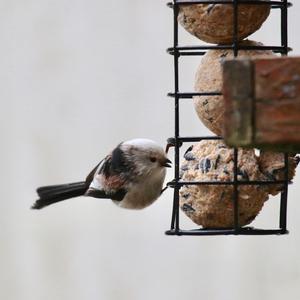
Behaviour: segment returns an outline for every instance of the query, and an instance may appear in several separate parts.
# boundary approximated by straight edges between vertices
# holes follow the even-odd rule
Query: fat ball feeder
[[[174,91],[167,94],[174,100],[174,117],[175,129],[174,136],[168,139],[168,147],[174,147],[175,164],[174,179],[167,184],[174,189],[171,228],[165,234],[170,235],[270,235],[287,233],[287,210],[288,186],[291,182],[298,160],[288,152],[278,154],[281,158],[279,171],[271,177],[261,169],[264,161],[265,170],[269,170],[266,161],[270,158],[267,154],[259,160],[251,149],[243,149],[238,145],[231,148],[224,144],[221,130],[211,130],[218,136],[199,136],[193,137],[180,135],[180,102],[186,99],[194,99],[195,102],[205,98],[209,104],[210,99],[224,99],[220,84],[212,89],[207,88],[206,78],[201,78],[197,85],[201,87],[194,92],[184,92],[180,90],[179,73],[179,60],[187,56],[209,56],[214,51],[224,51],[235,59],[248,52],[250,57],[252,53],[278,53],[285,57],[291,49],[288,46],[288,9],[292,4],[286,0],[276,1],[253,0],[249,1],[238,0],[224,1],[193,1],[175,0],[167,4],[173,11],[173,46],[167,49],[168,53],[173,56],[174,68]],[[280,23],[281,45],[273,46],[241,41],[246,37],[261,27],[263,22],[268,16],[271,9],[280,9]],[[269,195],[280,193],[280,207],[278,228],[265,229],[255,228],[247,226],[257,215]],[[199,45],[183,46],[179,45],[178,29],[179,21],[187,31],[199,38],[214,45]],[[215,205],[207,214],[201,215],[210,202],[204,197],[216,192],[224,202],[217,210]],[[190,230],[182,229],[180,225],[180,209],[196,223],[203,227]],[[183,164],[180,165],[181,147],[184,143],[197,143],[184,154]],[[253,203],[257,203],[252,207],[252,214],[247,215],[247,210]],[[253,22],[247,18],[247,11],[251,12]],[[211,26],[214,18],[219,20],[215,27]],[[220,21],[220,16],[225,12],[226,16]],[[197,199],[190,194],[197,194]],[[224,174],[224,167],[228,168]],[[199,114],[200,119],[204,118]]]

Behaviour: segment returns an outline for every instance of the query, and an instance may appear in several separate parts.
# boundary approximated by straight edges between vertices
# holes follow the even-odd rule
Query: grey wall
[[[108,201],[82,198],[60,204],[38,212],[28,209],[36,197],[35,188],[41,185],[81,180],[98,161],[121,140],[136,137],[149,137],[163,144],[168,136],[173,136],[173,102],[164,95],[173,88],[172,59],[164,51],[172,43],[172,14],[163,1],[38,0],[1,0],[0,5],[0,52],[1,142],[0,261],[0,298],[9,300],[122,299],[174,299],[246,300],[259,299],[299,299],[300,284],[300,206],[298,202],[300,191],[300,177],[290,189],[289,212],[290,235],[281,237],[198,237],[182,238],[165,236],[164,231],[169,228],[173,193],[168,192],[150,208],[140,212],[121,210]],[[209,133],[197,118],[189,101],[182,105],[182,134],[201,135]],[[273,12],[263,29],[251,38],[270,44],[279,42],[279,12]],[[290,44],[294,49],[294,54],[300,54],[300,38],[299,34],[300,4],[296,1],[290,12]],[[258,226],[274,225],[277,220],[278,198],[269,201],[257,221]],[[185,60],[181,77],[183,90],[192,89],[194,72],[199,62],[198,58]],[[181,36],[182,44],[198,42],[182,31]],[[182,215],[184,226],[194,226]]]

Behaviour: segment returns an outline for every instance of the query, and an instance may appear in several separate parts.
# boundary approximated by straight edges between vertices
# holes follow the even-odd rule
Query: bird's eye
[[[155,162],[157,161],[156,157],[150,157],[150,161],[154,163]]]

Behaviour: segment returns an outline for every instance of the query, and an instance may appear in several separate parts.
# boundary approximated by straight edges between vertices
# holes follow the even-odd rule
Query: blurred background
[[[37,186],[82,180],[104,155],[121,141],[136,137],[148,137],[165,146],[166,139],[174,134],[173,101],[165,96],[173,88],[173,60],[164,50],[172,44],[172,11],[160,0],[101,1],[91,0],[1,0],[0,5],[0,58],[1,136],[0,267],[0,298],[8,300],[62,300],[103,299],[107,300],[200,299],[220,300],[287,299],[300,299],[300,205],[298,201],[300,193],[300,177],[296,176],[289,192],[288,223],[290,234],[286,236],[247,237],[168,237],[163,234],[170,226],[172,202],[172,191],[168,190],[154,205],[142,211],[122,210],[106,200],[80,198],[58,204],[41,211],[31,211],[30,207],[36,198],[35,190]],[[190,101],[183,101],[181,108],[181,135],[205,135],[210,133],[199,121]],[[280,43],[279,11],[274,9],[262,29],[249,38],[272,46]],[[289,44],[294,50],[293,55],[300,55],[300,2],[295,0],[294,6],[289,10]],[[277,227],[279,198],[271,198],[254,224],[261,227]],[[192,90],[195,71],[199,63],[200,57],[182,59],[181,88],[185,91]],[[181,29],[180,44],[195,44],[200,43]],[[182,214],[183,226],[197,228]],[[174,175],[169,170],[168,180]]]

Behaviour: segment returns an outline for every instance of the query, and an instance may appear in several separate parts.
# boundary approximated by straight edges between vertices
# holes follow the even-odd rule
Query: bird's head
[[[122,143],[121,148],[127,156],[135,166],[137,170],[140,175],[161,174],[165,174],[166,168],[171,167],[171,161],[167,157],[164,149],[155,142],[151,140],[147,139],[134,139]]]

